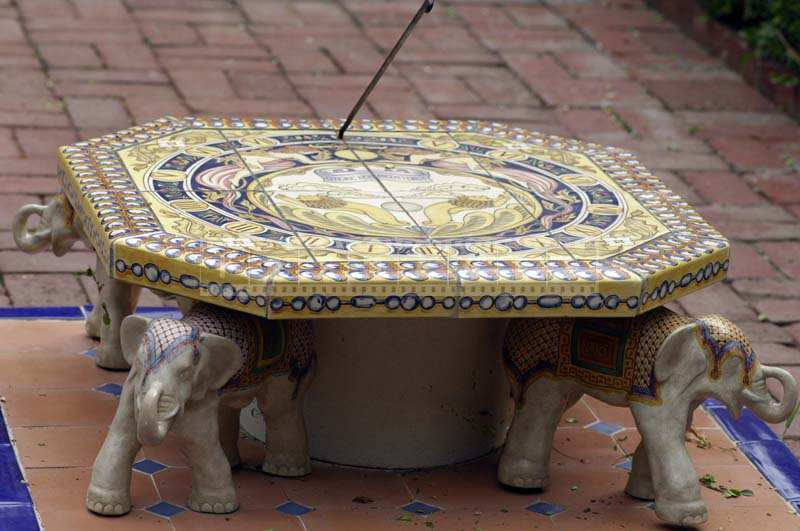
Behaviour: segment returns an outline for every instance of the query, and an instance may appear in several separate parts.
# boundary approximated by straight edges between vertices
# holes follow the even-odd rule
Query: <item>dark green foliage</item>
[[[770,60],[788,69],[788,74],[772,76],[773,83],[794,86],[800,81],[800,0],[701,0],[702,4],[710,16],[736,29],[747,41],[749,45],[758,57]]]

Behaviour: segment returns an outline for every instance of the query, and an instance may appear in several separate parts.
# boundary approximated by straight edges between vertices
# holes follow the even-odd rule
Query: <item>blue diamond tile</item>
[[[132,468],[137,471],[146,474],[154,474],[158,472],[167,468],[167,466],[155,461],[148,459],[143,459],[133,464]]]
[[[186,509],[182,507],[177,506],[167,502],[162,501],[157,504],[151,506],[146,508],[147,511],[162,517],[166,518],[170,518],[185,511]]]
[[[425,516],[433,514],[441,510],[441,509],[435,506],[427,504],[423,502],[418,501],[414,501],[400,508],[407,512],[420,515],[425,515]]]
[[[116,396],[120,396],[122,390],[122,386],[118,384],[114,383],[108,383],[96,388],[95,390]]]
[[[97,353],[97,348],[93,348],[83,352],[83,355],[93,358],[95,358]]]
[[[313,508],[302,505],[293,501],[288,501],[276,507],[277,511],[287,515],[294,516],[301,516],[314,510]]]
[[[599,421],[585,427],[588,429],[610,436],[622,430],[623,427],[615,424],[607,423]]]
[[[527,507],[526,509],[532,512],[545,516],[554,516],[567,510],[564,507],[546,502],[540,501]]]
[[[629,472],[632,470],[632,458],[628,457],[623,460],[615,465],[615,467]]]

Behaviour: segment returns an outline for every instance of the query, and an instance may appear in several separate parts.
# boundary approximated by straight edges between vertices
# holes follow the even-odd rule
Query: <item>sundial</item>
[[[632,316],[722,279],[728,266],[729,243],[627,151],[480,121],[354,121],[344,139],[338,137],[341,120],[312,120],[167,117],[154,122],[62,148],[60,178],[77,217],[113,278],[271,318],[392,317]]]

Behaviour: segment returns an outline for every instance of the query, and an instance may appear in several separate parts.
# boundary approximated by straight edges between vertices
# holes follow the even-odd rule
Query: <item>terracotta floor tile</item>
[[[504,530],[508,531],[527,530],[559,530],[565,513],[551,517],[537,514],[522,508],[505,511],[493,510],[473,512],[465,511],[438,513],[428,518],[434,524],[433,531],[464,531],[483,530],[487,531]]]
[[[338,509],[332,508],[323,511],[319,510],[303,515],[302,519],[305,526],[309,531],[347,531],[362,530],[377,531],[427,529],[424,522],[433,522],[435,531],[440,529],[439,520],[435,514],[429,517],[411,516],[407,513],[397,509],[365,508],[356,508],[351,507]],[[406,517],[411,519],[406,521]]]
[[[581,400],[565,412],[559,423],[559,428],[580,428],[597,420],[598,420],[583,400]]]
[[[93,390],[34,389],[14,387],[5,391],[5,411],[8,422],[15,426],[63,426],[96,425],[107,426],[113,418],[119,401],[115,396]]]
[[[708,522],[703,526],[707,529],[718,531],[765,530],[795,531],[800,530],[800,517],[792,513],[786,505],[782,507],[767,508],[735,507],[724,508],[716,506],[710,509]]]
[[[755,495],[751,497],[744,496],[737,498],[726,498],[720,493],[707,488],[702,489],[704,499],[709,506],[741,507],[779,505],[784,501],[770,484],[748,463],[733,466],[705,465],[696,467],[699,477],[709,474],[713,475],[719,485],[740,489],[751,489]]]
[[[618,468],[604,465],[584,465],[579,464],[560,467],[551,467],[550,474],[550,485],[540,493],[541,500],[565,506],[574,512],[580,512],[587,508],[610,507],[634,507],[642,504],[641,500],[636,500],[624,494],[624,488],[627,482],[628,476],[627,472]]]
[[[608,423],[619,425],[625,428],[635,427],[636,425],[633,417],[628,407],[617,407],[606,404],[590,396],[584,396],[583,399],[589,408],[599,420]]]
[[[27,470],[27,477],[34,500],[38,507],[45,508],[49,511],[61,510],[68,511],[81,507],[85,499],[85,493],[91,477],[91,468],[77,467],[75,468],[44,468]],[[133,506],[137,508],[143,508],[158,502],[158,497],[151,477],[135,472],[132,477],[131,493]],[[111,523],[117,519],[105,519]]]
[[[210,531],[225,530],[248,531],[265,531],[270,529],[274,531],[298,531],[303,529],[299,519],[295,517],[284,515],[274,510],[254,509],[241,508],[238,512],[227,515],[213,515],[197,513],[189,510],[170,519],[176,531]]]
[[[86,510],[81,503],[81,506],[69,509],[62,509],[54,511],[47,508],[37,507],[45,530],[50,531],[141,531],[168,530],[172,529],[168,520],[156,516],[139,509],[135,509],[130,513],[121,517],[105,517],[93,514]]]
[[[346,509],[347,508],[359,508],[361,504],[356,503],[352,500],[360,495],[374,500],[369,506],[387,509],[393,509],[409,502],[410,497],[399,474],[392,472],[376,471],[334,467],[329,465],[314,463],[313,473],[305,478],[277,480],[289,499],[309,506]]]
[[[99,426],[81,426],[79,427],[52,427],[14,428],[13,434],[16,440],[17,450],[23,465],[27,468],[54,467],[91,467],[105,437],[107,428]]]
[[[97,343],[86,336],[83,327],[83,323],[79,321],[59,321],[55,320],[21,321],[0,321],[0,337],[5,338],[0,347],[0,357],[10,354],[27,356],[38,354],[56,353],[65,355],[83,352],[90,348],[94,347]]]
[[[624,451],[620,449],[618,443],[610,436],[587,429],[573,431],[569,430],[557,430],[554,438],[551,462],[576,463],[582,461],[587,464],[604,464],[613,465],[619,461]]]

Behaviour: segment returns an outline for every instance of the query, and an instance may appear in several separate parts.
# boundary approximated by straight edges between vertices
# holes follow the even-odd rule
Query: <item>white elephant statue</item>
[[[90,511],[105,515],[125,515],[131,508],[130,485],[132,463],[141,445],[158,445],[170,431],[176,436],[192,468],[193,484],[188,506],[199,512],[230,513],[239,507],[230,469],[240,463],[238,448],[240,410],[255,398],[265,420],[268,436],[262,470],[267,473],[287,477],[303,476],[311,472],[306,431],[302,412],[304,395],[311,382],[314,364],[313,333],[310,321],[296,320],[274,321],[197,302],[182,319],[148,319],[135,315],[127,317],[122,324],[122,349],[132,367],[122,390],[117,411],[104,443],[94,463],[85,504]]]
[[[655,510],[658,517],[672,524],[689,526],[706,522],[708,510],[701,498],[700,485],[685,445],[685,433],[691,425],[692,412],[705,399],[713,397],[725,404],[736,418],[744,405],[767,422],[783,422],[794,409],[797,398],[796,381],[786,370],[760,364],[748,340],[738,327],[723,317],[713,316],[693,319],[659,308],[632,319],[516,319],[510,323],[504,343],[503,354],[517,404],[516,411],[499,464],[498,477],[501,484],[515,488],[545,488],[548,483],[548,466],[554,433],[562,414],[586,393],[611,405],[630,407],[642,439],[634,454],[626,492],[637,498],[655,500]],[[767,378],[776,378],[783,386],[783,399],[775,401],[767,388]]]
[[[97,350],[95,361],[98,366],[108,369],[128,369],[129,366],[122,352],[119,333],[122,320],[135,311],[141,288],[109,277],[107,273],[107,264],[103,264],[98,257],[94,271],[99,293],[99,297],[85,323],[87,336],[100,339],[100,346]],[[47,205],[33,204],[23,205],[15,214],[12,225],[14,240],[19,249],[30,254],[41,252],[50,247],[57,257],[64,256],[80,239],[91,249],[91,245],[65,196],[61,194],[53,198]],[[28,228],[29,219],[35,214],[41,219],[35,228]]]

